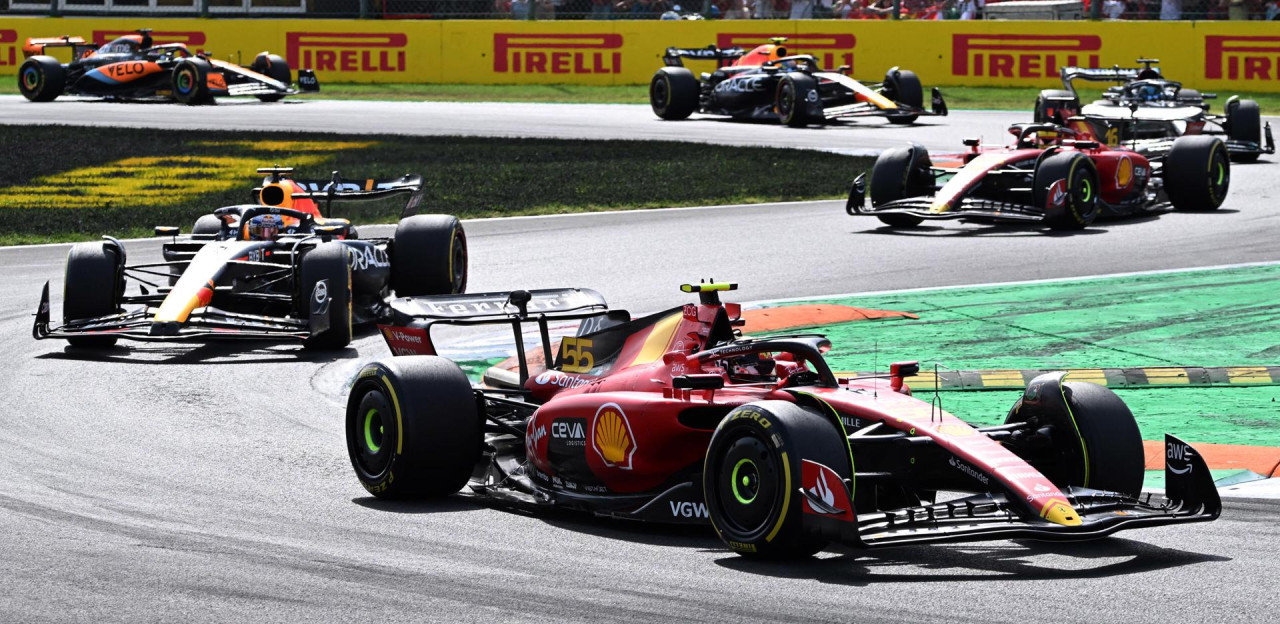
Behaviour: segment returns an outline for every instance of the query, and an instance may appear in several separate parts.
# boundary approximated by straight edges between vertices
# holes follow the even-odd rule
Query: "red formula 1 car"
[[[915,374],[916,363],[896,363],[883,378],[837,379],[822,356],[830,343],[819,335],[740,336],[740,307],[717,299],[731,284],[685,285],[700,301],[633,320],[624,311],[610,311],[595,291],[570,289],[402,299],[391,303],[398,314],[382,331],[395,354],[432,354],[434,324],[499,324],[515,327],[519,373],[511,380],[475,388],[455,362],[431,355],[396,357],[368,364],[355,376],[345,416],[348,451],[357,476],[369,493],[386,498],[450,495],[468,485],[478,495],[520,504],[574,508],[604,516],[665,523],[711,523],[728,547],[745,555],[786,557],[811,555],[832,540],[866,548],[928,542],[1021,538],[1071,541],[1100,538],[1118,530],[1216,519],[1222,506],[1205,463],[1191,446],[1167,435],[1167,492],[1162,498],[1140,492],[1144,474],[1143,444],[1132,413],[1116,395],[1100,385],[1063,381],[1063,372],[1033,379],[1002,425],[976,428],[911,393],[903,379]],[[548,369],[539,370],[526,363],[521,328],[537,324]],[[554,350],[548,327],[567,319],[581,319],[580,327]]]
[[[1231,181],[1228,151],[1221,140],[1209,135],[1181,136],[1159,155],[1100,144],[1087,121],[1075,116],[1065,126],[1043,123],[1015,124],[1008,129],[1017,138],[1012,146],[985,149],[977,138],[963,141],[970,150],[956,161],[935,166],[925,148],[917,144],[883,151],[872,168],[869,187],[865,173],[856,177],[845,209],[850,216],[872,215],[892,227],[912,227],[927,219],[962,219],[980,222],[1040,222],[1054,229],[1079,229],[1089,226],[1099,216],[1126,216],[1171,205],[1178,210],[1216,210],[1224,201]],[[869,189],[871,207],[865,205]]]
[[[257,55],[248,68],[190,51],[183,43],[155,44],[147,28],[100,45],[72,36],[28,39],[22,51],[26,57],[18,72],[19,91],[30,101],[49,102],[64,94],[125,99],[155,99],[174,100],[186,104],[212,103],[216,96],[254,96],[265,102],[273,102],[300,91],[293,89],[291,68],[283,58],[266,52]],[[297,72],[298,85],[302,91],[319,91],[319,85],[313,71],[304,69]],[[55,48],[70,48],[71,61],[65,64],[46,53]]]

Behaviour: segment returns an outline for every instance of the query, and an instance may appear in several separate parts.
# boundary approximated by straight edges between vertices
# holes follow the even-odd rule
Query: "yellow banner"
[[[926,85],[984,85],[1053,87],[1062,65],[1129,66],[1139,57],[1159,58],[1166,76],[1200,90],[1280,92],[1280,31],[1268,22],[1097,22],[902,21],[587,21],[539,22],[483,20],[411,21],[86,18],[0,18],[0,71],[17,71],[25,38],[76,35],[100,42],[142,26],[153,28],[157,42],[182,42],[219,58],[248,63],[262,49],[283,55],[294,68],[313,68],[322,82],[433,82],[487,84],[645,84],[660,65],[665,47],[752,46],[775,36],[788,36],[791,51],[816,55],[825,66],[851,65],[856,78],[878,80],[892,65],[915,71]],[[711,63],[689,62],[693,69],[711,69]]]

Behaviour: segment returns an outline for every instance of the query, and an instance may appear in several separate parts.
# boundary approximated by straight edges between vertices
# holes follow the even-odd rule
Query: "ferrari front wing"
[[[815,499],[815,493],[801,486],[799,493],[804,500],[805,530],[829,539],[867,548],[913,544],[1001,539],[1033,539],[1051,541],[1081,541],[1101,538],[1121,530],[1190,522],[1214,521],[1221,513],[1221,501],[1206,462],[1192,446],[1171,435],[1166,435],[1166,489],[1162,496],[1149,492],[1136,497],[1120,493],[1068,486],[1062,490],[1080,520],[1078,524],[1067,525],[1029,516],[1025,506],[1010,499],[1007,493],[986,493],[928,505],[855,515],[842,510],[848,499],[831,504]]]
[[[846,213],[851,216],[874,216],[896,214],[908,215],[929,220],[964,219],[1017,222],[1023,223],[1044,221],[1045,211],[1029,205],[974,198],[964,198],[959,200],[957,205],[942,211],[936,210],[932,198],[926,196],[907,198],[883,203],[873,207],[866,204],[866,173],[858,175],[852,186],[846,205]]]

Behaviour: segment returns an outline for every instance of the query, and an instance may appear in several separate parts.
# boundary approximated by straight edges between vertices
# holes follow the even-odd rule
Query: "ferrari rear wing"
[[[738,59],[746,54],[746,50],[737,47],[726,49],[721,49],[714,45],[710,45],[704,48],[687,48],[669,47],[664,51],[663,60],[665,65],[683,67],[683,59],[704,60],[713,60],[717,62],[717,66],[724,66],[726,62]]]
[[[390,303],[392,313],[390,323],[378,326],[393,355],[436,355],[436,349],[431,338],[431,328],[436,325],[510,325],[515,335],[515,345],[520,368],[520,384],[529,378],[522,331],[523,323],[537,323],[546,362],[554,362],[548,322],[554,320],[577,320],[610,315],[610,311],[602,295],[591,289],[562,288],[452,295],[394,298]]]

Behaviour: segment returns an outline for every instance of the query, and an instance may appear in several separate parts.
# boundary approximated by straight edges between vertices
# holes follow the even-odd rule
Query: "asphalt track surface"
[[[322,356],[279,345],[131,346],[93,355],[29,337],[41,283],[51,279],[57,319],[66,245],[0,249],[8,287],[0,295],[0,396],[6,397],[0,449],[0,621],[306,620],[517,621],[1160,621],[1272,621],[1280,558],[1273,502],[1229,499],[1223,518],[1214,523],[1126,532],[1101,542],[1063,546],[1011,541],[859,552],[836,546],[813,561],[785,565],[751,562],[726,551],[708,530],[654,529],[566,514],[530,516],[458,496],[439,503],[389,504],[368,497],[351,474],[342,433],[343,384],[362,361],[388,355],[378,336],[366,333],[345,352]],[[948,224],[902,235],[844,215],[839,201],[466,222],[472,258],[471,291],[579,285],[598,289],[617,307],[645,312],[685,302],[675,285],[705,276],[740,282],[745,300],[1279,260],[1274,163],[1236,167],[1231,199],[1214,214],[1168,214],[1107,224],[1067,237],[1020,229]],[[1012,115],[962,114],[927,128],[881,130],[873,124],[798,131],[706,121],[662,124],[635,107],[606,107],[646,114],[615,135],[650,139],[649,132],[690,140],[751,142],[869,150],[912,137],[940,150],[959,137],[1016,120]],[[94,104],[68,106],[65,121],[100,121],[98,112],[164,127],[192,115],[222,115],[233,106],[196,108]],[[483,133],[465,105],[394,105],[412,113],[419,134]],[[295,117],[294,128],[353,130],[323,119],[368,103],[251,106],[247,126],[281,110]],[[544,122],[573,129],[586,111],[570,106],[492,105],[526,112],[528,134],[545,135]],[[21,106],[0,97],[0,118],[13,124],[30,110],[47,119],[65,105]],[[129,243],[134,260],[156,259],[158,241]],[[495,121],[498,135],[519,130],[512,122]],[[371,127],[386,122],[382,113],[362,115]]]

